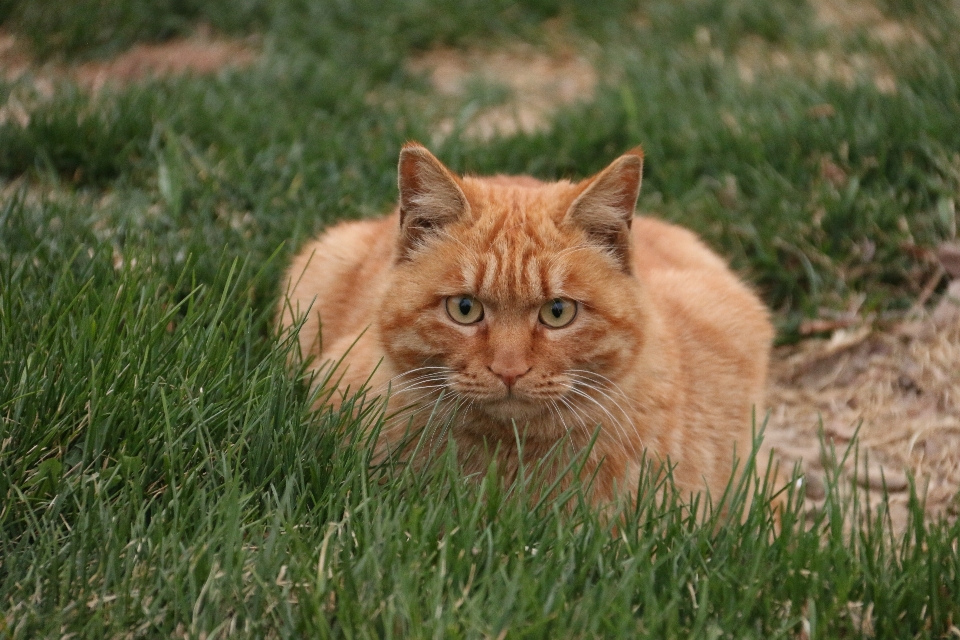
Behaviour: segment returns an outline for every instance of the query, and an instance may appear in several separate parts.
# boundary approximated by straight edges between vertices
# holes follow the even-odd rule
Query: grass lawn
[[[32,52],[29,71],[0,81],[0,637],[481,637],[938,638],[960,635],[960,523],[928,520],[916,501],[904,533],[828,484],[826,505],[810,523],[796,494],[776,536],[763,506],[744,511],[735,489],[733,514],[698,523],[675,501],[644,500],[611,519],[584,505],[577,490],[535,505],[528,496],[538,474],[511,488],[489,478],[466,481],[448,457],[426,470],[369,467],[366,445],[347,436],[382,419],[374,403],[311,412],[310,390],[284,364],[293,345],[271,331],[280,275],[292,252],[331,221],[384,213],[396,198],[396,159],[402,142],[420,139],[456,171],[579,177],[595,172],[626,149],[642,143],[647,159],[640,208],[695,229],[755,285],[776,314],[781,342],[796,341],[802,321],[857,299],[863,311],[896,315],[914,303],[936,270],[931,249],[956,237],[960,189],[960,8],[955,0],[848,0],[846,15],[824,0],[491,1],[184,0],[176,2],[62,0],[55,11],[30,0],[0,2],[1,31]],[[505,51],[520,40],[548,53],[584,51],[600,78],[594,91],[545,115],[539,127],[494,137],[471,135],[471,122],[484,108],[510,100],[510,86],[477,80],[464,93],[440,98],[407,61],[432,48]],[[225,67],[215,74],[162,77],[89,88],[71,71],[142,44],[193,34],[201,24],[258,52],[252,64]]]

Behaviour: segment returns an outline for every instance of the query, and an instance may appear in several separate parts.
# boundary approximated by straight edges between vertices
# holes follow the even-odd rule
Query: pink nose
[[[496,362],[488,368],[503,381],[509,390],[515,384],[516,380],[527,373],[531,367],[523,366],[498,366]]]

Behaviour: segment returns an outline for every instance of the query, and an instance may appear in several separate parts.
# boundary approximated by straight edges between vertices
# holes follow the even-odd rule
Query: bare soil
[[[912,319],[882,329],[866,325],[837,329],[829,339],[807,340],[797,345],[776,349],[772,359],[767,402],[770,413],[765,442],[774,448],[782,469],[791,470],[798,464],[809,510],[822,506],[828,474],[834,472],[850,483],[858,483],[872,507],[878,506],[888,492],[891,521],[896,530],[903,530],[907,522],[911,480],[920,496],[925,497],[927,516],[956,518],[960,485],[960,280],[955,280],[932,312],[918,310]]]
[[[819,24],[827,36],[825,45],[814,51],[803,49],[783,49],[757,38],[746,39],[736,51],[736,62],[741,79],[747,83],[778,73],[788,73],[816,79],[820,81],[834,81],[849,86],[862,81],[872,82],[879,91],[890,94],[897,92],[896,78],[885,61],[885,56],[892,55],[901,47],[921,48],[929,46],[921,32],[907,23],[891,20],[871,0],[812,0],[811,4],[814,10]],[[860,33],[872,44],[871,53],[850,53],[844,49],[842,36],[848,37],[854,33]]]
[[[70,80],[89,90],[97,91],[107,84],[125,85],[151,78],[193,74],[198,75],[211,75],[227,67],[243,68],[252,65],[259,53],[251,40],[233,40],[214,36],[207,30],[202,28],[189,38],[179,38],[160,43],[137,44],[114,58],[86,62],[79,64],[49,63],[40,65],[32,58],[23,42],[13,34],[0,32],[0,75],[10,82],[29,75],[48,93],[52,88],[49,83],[56,80]]]
[[[428,52],[410,61],[408,67],[414,72],[427,74],[436,92],[442,96],[461,99],[468,96],[471,85],[498,85],[508,93],[500,104],[483,106],[475,112],[466,125],[464,135],[486,140],[498,135],[508,136],[518,132],[531,133],[548,126],[550,116],[558,106],[592,99],[598,78],[595,68],[585,57],[570,49],[549,53],[524,44],[513,44],[499,51],[440,49]],[[455,125],[454,118],[442,118],[438,125],[442,136],[451,133]]]
[[[0,124],[13,121],[24,127],[29,124],[31,108],[52,98],[61,82],[70,82],[96,94],[108,85],[123,86],[155,78],[188,75],[212,75],[226,68],[241,68],[253,65],[259,54],[255,39],[236,40],[214,36],[206,28],[199,28],[191,37],[174,39],[163,43],[138,44],[110,59],[88,61],[80,64],[56,62],[39,63],[32,57],[26,44],[14,34],[0,31],[0,77],[14,84],[5,103],[0,104]]]

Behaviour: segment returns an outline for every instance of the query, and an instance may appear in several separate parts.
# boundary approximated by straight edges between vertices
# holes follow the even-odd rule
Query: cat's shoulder
[[[325,229],[319,236],[305,244],[294,256],[287,273],[288,287],[313,291],[322,297],[325,292],[348,290],[365,284],[364,280],[389,268],[395,243],[395,228],[398,224],[397,214],[383,218],[348,221],[341,222]]]
[[[669,309],[675,320],[684,319],[680,324],[689,327],[697,323],[718,329],[725,335],[728,342],[747,353],[756,353],[772,340],[773,334],[768,311],[749,286],[730,269],[725,260],[708,247],[694,232],[683,227],[650,217],[636,217],[632,225],[634,245],[633,258],[637,276],[646,284],[649,293]],[[721,346],[705,338],[705,342]]]
[[[348,247],[356,243],[369,244],[381,239],[392,239],[398,223],[398,213],[395,211],[390,215],[367,219],[343,221],[326,228],[314,241],[334,248],[339,247]]]

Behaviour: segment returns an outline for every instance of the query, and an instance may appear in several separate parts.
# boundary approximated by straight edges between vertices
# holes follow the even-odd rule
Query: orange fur
[[[543,183],[529,177],[457,177],[421,146],[411,143],[402,150],[399,172],[400,207],[388,218],[338,224],[302,249],[288,270],[279,324],[287,330],[306,314],[299,337],[303,355],[313,357],[312,368],[345,356],[341,389],[358,390],[366,381],[375,392],[389,391],[389,412],[412,406],[386,423],[375,446],[381,458],[395,449],[411,427],[422,427],[438,396],[441,413],[457,411],[451,431],[466,472],[484,471],[495,454],[501,472],[510,477],[519,465],[514,428],[523,435],[524,456],[540,457],[566,432],[575,447],[586,447],[597,426],[601,425],[585,473],[595,473],[595,496],[599,501],[636,488],[642,455],[673,463],[675,482],[684,492],[708,488],[716,498],[730,479],[734,451],[741,458],[751,451],[751,413],[761,403],[773,331],[764,305],[692,232],[654,219],[633,216],[643,164],[639,148],[619,158],[600,174],[580,182]],[[538,317],[542,305],[558,298],[576,302],[576,317],[564,328],[550,328]],[[484,307],[482,320],[460,325],[447,309],[447,297],[469,296]]]

